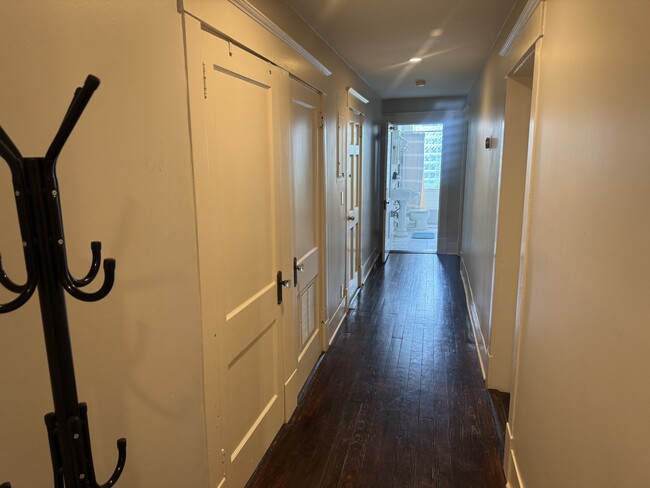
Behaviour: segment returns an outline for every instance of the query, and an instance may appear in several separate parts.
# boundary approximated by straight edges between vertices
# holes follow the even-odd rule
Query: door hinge
[[[324,127],[324,116],[321,111],[320,118],[320,127],[318,128],[323,129]]]
[[[226,470],[226,454],[225,449],[223,449],[221,450],[222,460],[221,458],[222,464],[222,474],[225,478]]]
[[[202,67],[203,71],[203,83],[204,99],[207,99],[207,81],[205,64],[204,62]]]

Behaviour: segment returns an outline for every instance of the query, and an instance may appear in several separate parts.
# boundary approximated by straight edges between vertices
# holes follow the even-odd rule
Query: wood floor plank
[[[505,485],[499,441],[491,412],[490,400],[481,376],[459,273],[459,259],[451,256],[392,254],[388,262],[375,268],[360,291],[334,342],[321,361],[290,422],[285,425],[247,486],[251,488],[273,487],[296,488],[372,487],[501,488]]]

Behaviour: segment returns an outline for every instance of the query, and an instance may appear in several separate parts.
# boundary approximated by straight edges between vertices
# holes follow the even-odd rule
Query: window
[[[424,189],[430,189],[435,190],[440,188],[440,178],[443,142],[443,124],[440,123],[436,124],[406,125],[399,126],[399,131],[405,133],[410,132],[425,132],[424,147],[424,169],[423,173]]]

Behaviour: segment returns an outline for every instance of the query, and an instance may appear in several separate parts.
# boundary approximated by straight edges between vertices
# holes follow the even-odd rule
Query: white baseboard
[[[446,254],[455,255],[460,255],[460,243],[457,241],[447,241],[446,248]]]
[[[328,346],[332,344],[347,314],[345,308],[346,302],[344,298],[339,304],[336,311],[332,316],[327,324],[326,329],[329,332],[333,327],[333,331],[328,339]]]
[[[295,369],[290,376],[285,382],[284,386],[285,392],[285,422],[288,422],[297,406],[297,401],[298,393],[301,387],[298,383],[297,379],[297,369]]]
[[[445,238],[440,238],[439,236],[437,244],[437,253],[440,254],[447,254],[447,239]]]
[[[460,272],[466,296],[466,303],[471,323],[476,347],[482,374],[484,380],[487,380],[487,370],[489,358],[489,352],[487,348],[485,339],[483,335],[472,291],[468,273],[461,255],[460,265]]]
[[[365,283],[377,260],[378,260],[380,253],[378,249],[374,249],[370,256],[362,266],[362,284]]]
[[[514,450],[511,450],[509,454],[511,459],[510,466],[508,473],[506,473],[507,477],[507,485],[511,488],[525,488],[518,465],[516,461],[516,456]]]
[[[511,427],[511,423],[507,422],[505,432],[504,466],[504,474],[505,472],[507,482],[506,487],[513,488],[524,488],[524,485],[520,470],[516,460],[514,436]]]

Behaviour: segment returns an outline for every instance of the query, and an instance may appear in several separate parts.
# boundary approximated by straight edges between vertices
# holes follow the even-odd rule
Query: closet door
[[[295,327],[297,364],[297,379],[298,389],[302,388],[322,351],[323,344],[319,317],[321,289],[320,264],[320,184],[319,145],[320,123],[320,94],[292,78],[290,83],[291,107],[290,117],[291,135],[291,170],[293,185],[293,242],[295,273],[294,289],[296,306],[294,323]]]
[[[213,260],[201,264],[201,273],[212,273],[213,288],[202,292],[203,299],[213,299],[217,306],[215,330],[218,337],[218,362],[221,391],[222,425],[225,444],[225,467],[228,486],[243,487],[284,422],[283,345],[283,311],[278,302],[277,274],[281,261],[280,233],[282,210],[280,206],[280,158],[278,154],[280,87],[281,73],[266,62],[215,37],[205,52],[205,121],[207,145],[208,182],[197,181],[197,191],[208,192],[209,209],[200,210],[198,226],[209,225]]]

